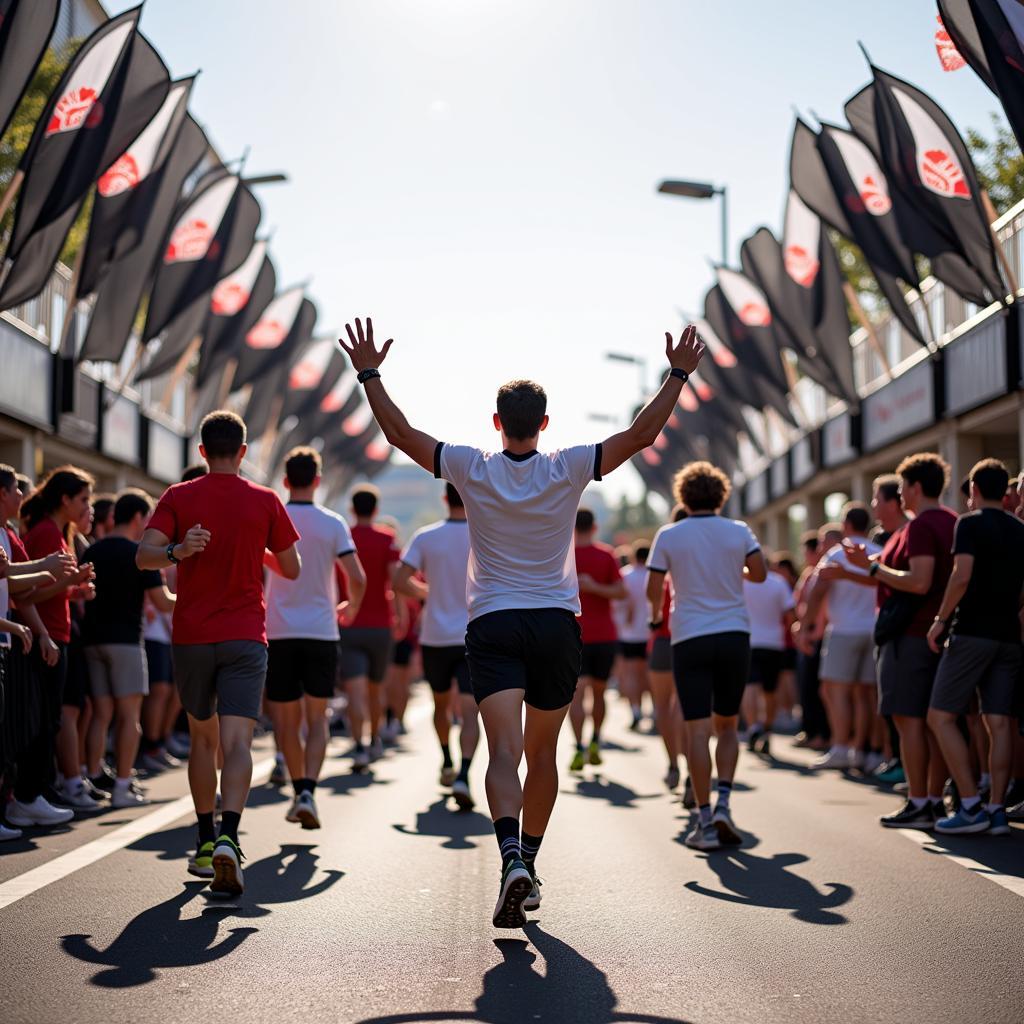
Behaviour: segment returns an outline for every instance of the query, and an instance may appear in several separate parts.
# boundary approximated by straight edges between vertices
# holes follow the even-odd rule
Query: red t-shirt
[[[654,638],[671,638],[671,630],[670,626],[672,595],[672,589],[667,574],[663,586],[663,595],[661,613],[661,624],[654,634]]]
[[[18,534],[9,527],[3,527],[6,531],[11,548],[11,561],[15,563],[23,563],[30,560],[27,552]]]
[[[389,597],[391,590],[391,565],[400,560],[400,551],[396,545],[394,532],[382,526],[357,524],[350,529],[356,550],[366,576],[366,588],[359,611],[353,623],[354,628],[390,628],[392,619]]]
[[[265,549],[275,553],[288,549],[300,538],[276,492],[228,473],[211,473],[190,482],[172,485],[163,495],[147,525],[179,543],[190,528],[198,524],[210,531],[211,537],[205,550],[182,561],[177,570],[177,600],[173,616],[172,641],[176,644],[205,644],[236,640],[248,640],[266,643],[263,562]]]
[[[71,637],[71,623],[69,590],[65,589],[53,597],[35,605],[44,625],[52,640],[67,644]],[[46,517],[28,532],[24,539],[24,547],[30,560],[40,559],[59,551],[70,552],[59,527],[51,518]]]
[[[617,641],[617,631],[612,615],[612,603],[610,599],[580,591],[581,609],[580,625],[584,644],[613,643]],[[613,584],[621,579],[618,562],[611,548],[599,543],[584,546],[575,546],[575,554],[577,575],[588,575],[596,582],[602,584]]]
[[[907,630],[907,636],[925,637],[935,617],[938,613],[953,564],[952,547],[957,515],[951,509],[940,506],[923,511],[890,537],[883,550],[881,560],[883,565],[901,571],[909,571],[911,558],[929,556],[935,559],[931,585]],[[878,601],[880,607],[893,591],[881,583],[878,588]]]

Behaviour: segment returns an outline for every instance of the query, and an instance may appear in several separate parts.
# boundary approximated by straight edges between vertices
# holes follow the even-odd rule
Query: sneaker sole
[[[305,830],[313,830],[321,828],[321,823],[315,814],[309,810],[301,809],[298,813],[296,820],[301,823],[301,827]]]
[[[523,905],[532,891],[533,885],[531,880],[528,876],[518,878],[510,882],[499,902],[492,917],[492,923],[494,927],[512,929],[523,928],[527,923]]]
[[[721,840],[717,843],[705,843],[701,841],[692,842],[687,838],[684,842],[687,847],[694,850],[706,852],[713,850],[721,849]]]
[[[988,822],[969,825],[952,829],[948,829],[940,828],[937,823],[934,829],[937,835],[952,835],[975,834],[986,832],[990,832],[991,828]]]
[[[208,868],[200,867],[190,863],[187,867],[187,871],[189,874],[202,879],[211,879],[215,877],[215,873],[212,867]]]
[[[880,824],[884,827],[892,829],[908,829],[924,831],[932,831],[934,828],[934,823],[922,822],[888,822],[884,820],[880,820]]]
[[[452,795],[457,805],[459,810],[468,812],[474,809],[475,805],[475,801],[468,793],[454,792]]]
[[[210,886],[210,891],[231,896],[240,896],[244,890],[240,875],[239,867],[233,857],[227,854],[218,854],[214,853],[212,860],[214,876]]]
[[[538,910],[541,904],[541,897],[534,900],[529,897],[522,903],[522,908],[524,912],[530,912]]]
[[[715,820],[713,823],[718,834],[719,842],[721,846],[737,846],[742,845],[743,837],[734,826],[727,822],[722,820]]]

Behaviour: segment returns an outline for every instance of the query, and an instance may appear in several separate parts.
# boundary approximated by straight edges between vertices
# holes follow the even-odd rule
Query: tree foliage
[[[991,136],[986,138],[979,130],[968,128],[966,135],[966,141],[975,163],[981,184],[988,192],[996,211],[1001,215],[1024,198],[1024,159],[1014,134],[999,114],[992,112],[990,116]]]

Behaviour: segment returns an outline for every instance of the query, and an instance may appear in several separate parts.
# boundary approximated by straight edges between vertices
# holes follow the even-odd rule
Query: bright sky
[[[491,447],[497,440],[489,424],[496,387],[509,378],[529,376],[546,386],[552,423],[544,442],[550,447],[597,440],[613,428],[587,419],[592,411],[624,417],[639,393],[637,369],[603,359],[610,349],[645,356],[660,371],[666,329],[679,329],[675,308],[696,311],[712,276],[705,259],[720,253],[718,204],[658,196],[654,186],[666,176],[728,184],[732,259],[742,238],[762,223],[779,230],[794,106],[840,120],[844,100],[867,81],[868,71],[856,44],[862,38],[876,63],[932,93],[960,126],[986,126],[998,103],[969,69],[944,74],[933,46],[937,7],[933,0],[788,0],[768,6],[759,0],[305,0],[147,0],[141,25],[177,76],[202,68],[191,108],[225,159],[251,145],[250,173],[285,170],[292,181],[258,190],[281,283],[311,278],[321,329],[339,330],[354,316],[372,314],[380,337],[397,339],[382,374],[412,422],[442,439]],[[631,468],[607,484],[609,500],[640,485]],[[113,14],[132,5],[119,0],[106,4]]]

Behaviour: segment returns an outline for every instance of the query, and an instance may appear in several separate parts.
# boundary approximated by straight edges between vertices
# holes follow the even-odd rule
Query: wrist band
[[[357,376],[357,382],[364,385],[367,381],[381,376],[378,369],[373,367],[369,367],[359,372]]]
[[[689,379],[689,374],[680,368],[672,368],[670,372],[669,376],[674,377],[680,380],[685,384]]]
[[[177,565],[180,563],[180,559],[176,558],[173,552],[175,547],[178,546],[173,541],[165,550],[165,554],[171,565]]]
[[[878,561],[873,561],[871,565],[868,570],[868,575],[872,577],[876,576],[882,564]]]
[[[649,630],[654,631],[660,629],[663,623],[663,620],[655,622],[656,621],[649,621],[648,626]]]

